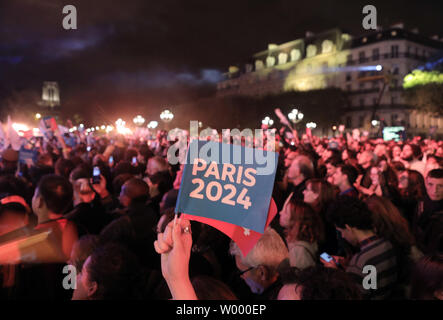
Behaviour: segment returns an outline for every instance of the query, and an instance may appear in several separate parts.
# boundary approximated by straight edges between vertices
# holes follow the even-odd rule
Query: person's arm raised
[[[189,262],[192,244],[191,226],[189,220],[180,218],[176,221],[171,221],[166,228],[164,233],[158,233],[158,240],[154,242],[154,246],[157,253],[161,254],[161,260],[162,274],[167,283],[174,300],[197,300],[196,294],[189,277]]]

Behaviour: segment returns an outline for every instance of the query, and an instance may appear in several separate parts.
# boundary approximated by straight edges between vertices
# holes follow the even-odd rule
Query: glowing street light
[[[306,127],[310,129],[315,129],[317,126],[318,125],[314,122],[310,122],[306,124]]]
[[[133,118],[133,121],[135,125],[140,126],[144,124],[145,120],[141,115],[137,115],[137,116]]]
[[[304,114],[300,112],[296,109],[294,109],[288,114],[288,118],[295,124],[298,123],[304,118]]]
[[[166,123],[170,122],[173,118],[174,116],[172,112],[166,109],[167,110],[162,111],[160,115],[160,119],[164,122]]]
[[[121,127],[125,126],[126,122],[120,118],[118,119],[117,119],[115,123],[117,126],[117,127]]]
[[[158,122],[156,121],[150,121],[147,126],[148,129],[154,129],[158,126]]]
[[[274,122],[270,117],[266,116],[262,121],[262,124],[267,126],[270,127],[272,126]]]
[[[35,116],[35,118],[38,120],[42,118],[40,117],[42,117],[40,113],[36,113]]]
[[[371,121],[372,126],[376,127],[377,126],[379,125],[380,121],[374,119],[374,120]]]

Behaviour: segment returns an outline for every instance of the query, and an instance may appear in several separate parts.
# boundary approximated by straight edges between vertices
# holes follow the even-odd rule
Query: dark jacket
[[[415,235],[419,249],[425,254],[443,253],[443,200],[437,201],[432,201],[427,196],[424,200],[419,202],[416,212],[413,218],[413,231]]]
[[[111,222],[112,217],[106,213],[104,208],[97,196],[91,203],[81,203],[74,207],[74,209],[66,215],[66,218],[71,221],[74,222],[77,228],[79,237],[80,237],[86,234],[90,234],[99,235],[103,228]]]
[[[113,221],[107,226],[103,230],[100,235],[100,241],[103,243],[116,242],[125,246],[137,255],[141,264],[146,267],[156,269],[160,269],[160,257],[155,251],[153,243],[156,239],[155,229],[157,222],[157,217],[151,202],[146,203],[140,203],[132,204],[121,217]]]

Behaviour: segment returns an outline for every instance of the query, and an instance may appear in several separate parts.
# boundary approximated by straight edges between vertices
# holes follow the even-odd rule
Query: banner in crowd
[[[23,145],[19,151],[19,161],[24,164],[28,164],[28,163],[32,164],[36,164],[37,162],[38,155],[38,151],[34,149],[26,149]]]
[[[176,212],[184,213],[194,217],[208,218],[218,222],[217,229],[231,236],[233,233],[231,225],[241,227],[237,230],[247,230],[262,234],[267,226],[268,216],[278,159],[278,154],[270,151],[248,148],[237,145],[218,143],[219,142],[193,140],[189,146],[176,208]],[[268,169],[265,174],[257,174],[264,165],[263,159],[266,159],[266,165]]]

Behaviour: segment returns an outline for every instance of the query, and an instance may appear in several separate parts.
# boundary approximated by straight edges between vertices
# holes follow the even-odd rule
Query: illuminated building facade
[[[443,41],[437,37],[427,38],[419,35],[417,30],[407,32],[401,24],[385,30],[381,30],[358,37],[353,37],[338,29],[334,29],[318,34],[307,33],[305,38],[278,45],[270,44],[267,50],[255,54],[242,66],[231,66],[224,80],[217,84],[217,96],[239,95],[244,96],[256,96],[274,94],[290,91],[304,91],[329,88],[340,88],[347,93],[348,105],[343,107],[343,123],[348,128],[370,129],[372,119],[383,120],[385,126],[406,126],[409,132],[420,133],[429,133],[430,127],[436,127],[438,133],[443,133],[443,118],[436,118],[412,110],[406,103],[402,94],[403,78],[417,67],[423,65],[443,48]],[[385,82],[387,82],[380,100],[378,101]]]

